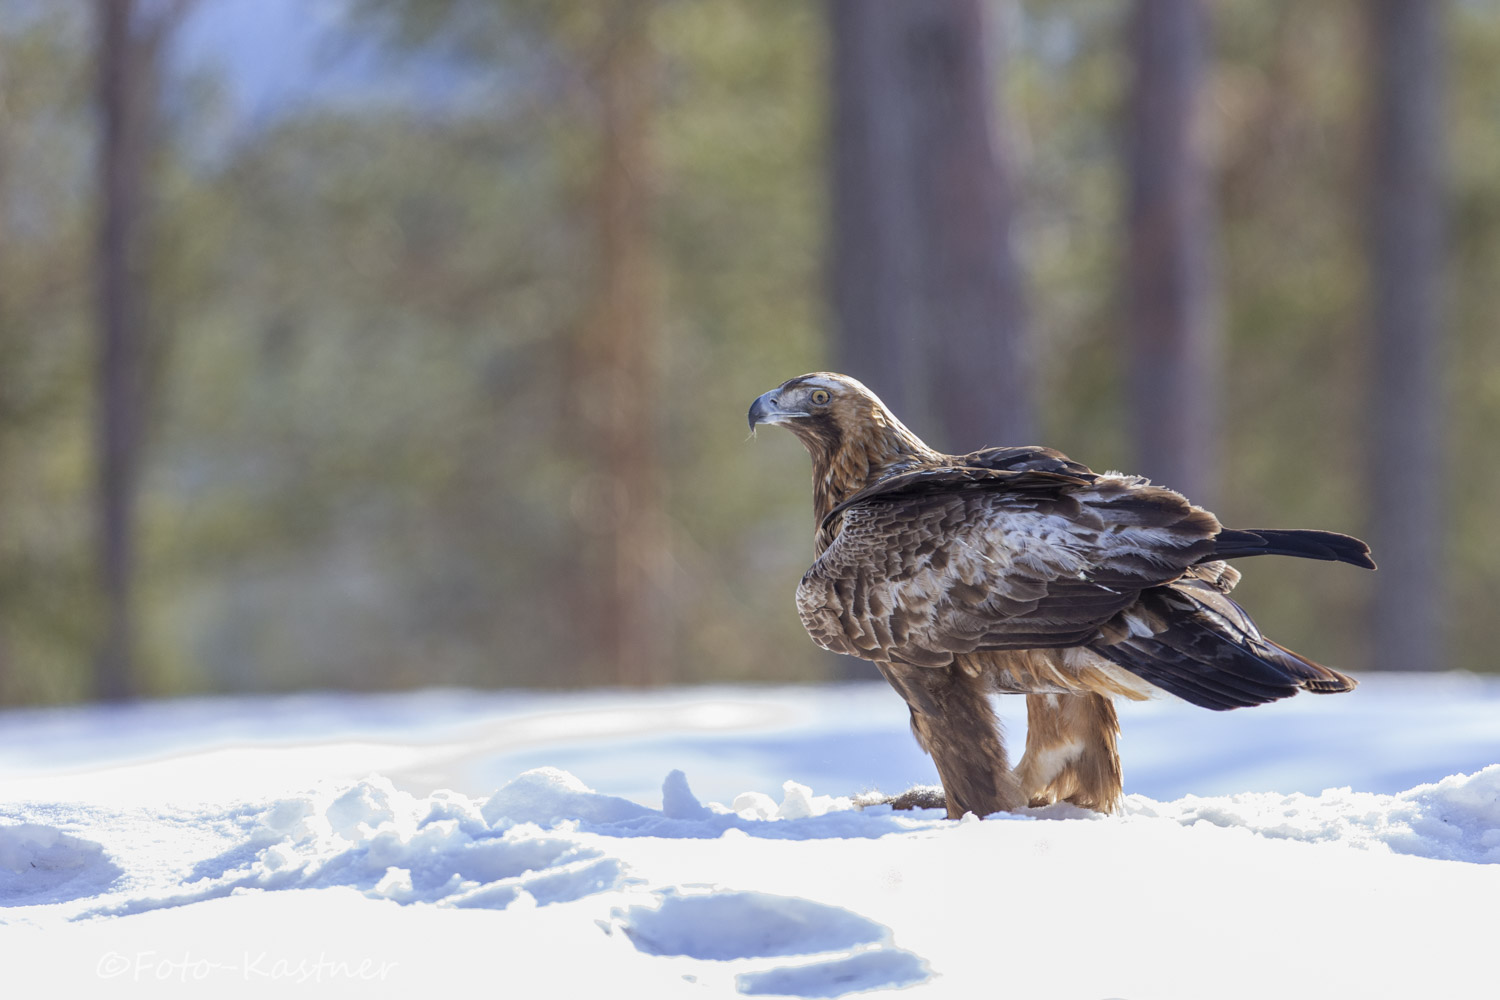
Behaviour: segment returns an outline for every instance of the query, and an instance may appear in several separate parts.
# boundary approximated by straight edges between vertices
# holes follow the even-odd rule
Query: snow
[[[953,822],[936,810],[897,812],[861,794],[935,780],[930,764],[912,744],[900,700],[880,685],[553,695],[434,691],[397,695],[205,699],[0,714],[0,974],[15,992],[261,996],[303,986],[336,995],[479,990],[524,996],[837,996],[902,988],[924,996],[1126,997],[1471,996],[1493,989],[1490,957],[1500,924],[1500,682],[1447,676],[1369,678],[1356,693],[1218,715],[1171,701],[1121,706],[1127,798],[1122,814],[1105,818],[1067,805]],[[1022,739],[1019,698],[1000,701],[1014,744]]]

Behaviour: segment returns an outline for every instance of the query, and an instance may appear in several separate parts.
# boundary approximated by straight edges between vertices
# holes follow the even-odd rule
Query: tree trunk
[[[1372,518],[1370,540],[1381,569],[1375,581],[1372,667],[1391,670],[1423,670],[1444,668],[1440,628],[1443,540],[1443,352],[1440,302],[1443,252],[1444,170],[1442,4],[1431,0],[1378,0],[1369,5],[1373,67],[1370,267],[1373,315],[1374,375],[1370,405]]]
[[[97,356],[99,569],[105,605],[104,638],[95,666],[95,696],[108,701],[132,697],[137,687],[133,659],[135,629],[132,584],[134,575],[134,516],[139,414],[140,304],[134,263],[141,204],[143,156],[141,71],[138,46],[132,36],[134,0],[98,0],[98,82],[101,131],[98,158],[101,199],[97,263],[98,352]]]
[[[1216,284],[1217,222],[1213,209],[1210,170],[1202,134],[1208,40],[1207,14],[1199,0],[1136,0],[1129,40],[1135,76],[1130,98],[1128,145],[1129,174],[1127,287],[1131,402],[1138,471],[1211,507],[1217,491],[1222,349]]]
[[[8,292],[9,241],[11,236],[8,230],[6,213],[0,210],[0,365],[10,365],[16,349],[16,336],[11,327],[11,298]],[[0,202],[9,202],[11,195],[9,179],[10,149],[6,102],[9,81],[0,65]],[[16,416],[17,404],[8,396],[13,387],[0,379],[0,425],[0,478],[8,472],[7,453]],[[11,704],[15,670],[9,642],[6,616],[0,615],[0,706]],[[0,479],[0,503],[9,484]],[[6,572],[10,567],[0,565],[0,572]]]
[[[831,155],[833,220],[830,273],[838,366],[867,382],[911,427],[940,449],[967,450],[986,444],[1025,443],[1034,435],[1022,276],[1013,245],[1014,195],[994,97],[997,84],[992,27],[984,0],[926,0],[920,3],[831,0],[833,113]]]
[[[611,683],[631,685],[660,684],[669,679],[669,646],[664,600],[668,540],[663,509],[661,465],[657,449],[655,271],[653,259],[650,128],[657,57],[648,34],[651,0],[616,0],[609,6],[595,80],[601,130],[594,207],[598,257],[594,300],[583,346],[581,386],[601,499],[591,507],[599,513],[603,568],[597,577],[600,639]]]

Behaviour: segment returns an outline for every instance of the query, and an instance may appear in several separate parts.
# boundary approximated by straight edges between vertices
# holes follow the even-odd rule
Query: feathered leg
[[[969,811],[980,816],[1017,809],[1026,803],[1018,781],[1010,769],[999,727],[982,680],[954,668],[915,667],[880,662],[881,673],[903,697],[910,708],[912,730],[918,742],[933,759],[943,785],[949,818],[959,818]]]
[[[1026,750],[1015,771],[1029,805],[1038,806],[1064,801],[1101,812],[1110,812],[1118,807],[1122,794],[1122,776],[1117,748],[1118,720],[1110,698],[1093,693],[1076,695],[1027,694],[1028,726]]]

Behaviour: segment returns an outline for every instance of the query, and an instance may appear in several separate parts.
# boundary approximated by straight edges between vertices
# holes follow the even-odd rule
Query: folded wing
[[[838,531],[798,587],[798,607],[809,633],[823,647],[867,658],[931,666],[947,665],[955,654],[987,649],[1021,649],[1083,645],[1146,589],[1171,582],[1212,552],[1218,521],[1174,492],[1127,477],[1099,477],[1093,482],[1049,472],[1009,472],[948,468],[908,473],[903,484],[879,483],[834,511]]]
[[[835,508],[823,522],[824,550],[798,587],[798,611],[813,640],[832,651],[896,663],[940,668],[973,651],[1086,647],[1159,687],[1205,708],[1226,709],[1270,701],[1302,691],[1348,691],[1353,681],[1265,639],[1245,613],[1225,595],[1239,576],[1222,559],[1271,553],[1368,563],[1363,543],[1329,532],[1225,531],[1213,516],[1171,491],[1132,477],[1097,474],[1039,449],[990,449],[1031,454],[999,456],[991,467],[956,465],[914,470],[880,481]]]

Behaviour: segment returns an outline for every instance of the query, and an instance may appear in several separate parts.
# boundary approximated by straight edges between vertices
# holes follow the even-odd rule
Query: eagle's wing
[[[1092,481],[1098,478],[1087,466],[1073,460],[1058,450],[1040,446],[1008,446],[986,448],[957,457],[954,464],[966,467],[1018,471],[1040,471],[1066,474]]]
[[[799,613],[811,637],[826,649],[871,659],[934,667],[949,664],[955,654],[977,650],[1061,647],[1087,644],[1104,624],[1137,601],[1141,591],[1172,582],[1212,553],[1218,520],[1175,493],[1133,477],[1078,475],[1048,471],[1015,471],[950,467],[913,471],[878,482],[829,514],[842,519],[836,534],[803,579],[797,594]]]
[[[1093,480],[1051,471],[995,469],[953,464],[919,467],[883,477],[833,507],[820,523],[820,531],[835,528],[845,511],[853,507],[873,503],[909,502],[924,497],[974,492],[1036,495],[1054,492],[1061,486],[1086,485]]]

